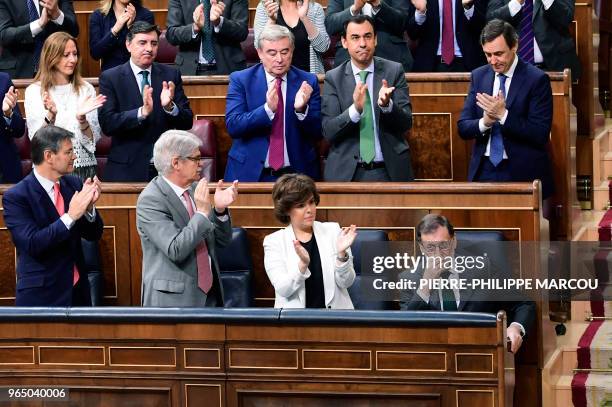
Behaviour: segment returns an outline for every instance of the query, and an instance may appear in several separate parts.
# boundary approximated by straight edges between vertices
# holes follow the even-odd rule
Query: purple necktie
[[[281,83],[282,85],[282,78],[276,78],[276,82],[275,85],[278,98],[278,103],[272,125],[270,136],[269,159],[269,166],[275,170],[282,168],[284,164],[284,139],[283,135],[284,131],[284,107]]]
[[[518,54],[522,60],[528,63],[534,64],[534,44],[533,19],[533,0],[526,0],[522,8],[522,17],[520,25],[519,49]]]
[[[441,54],[443,62],[447,65],[451,65],[454,58],[454,34],[453,23],[452,4],[452,0],[444,0],[443,5],[442,37],[441,44]]]

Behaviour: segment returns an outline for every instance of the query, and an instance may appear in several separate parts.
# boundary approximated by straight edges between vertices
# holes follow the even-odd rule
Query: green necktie
[[[374,127],[373,114],[369,92],[366,88],[363,112],[360,122],[360,153],[362,161],[366,163],[372,162],[375,156],[374,131]],[[359,73],[361,82],[365,84],[366,83],[366,79],[369,73],[368,71],[360,71]]]
[[[150,86],[150,83],[148,78],[149,72],[144,70],[139,73],[142,75],[141,88],[141,95],[144,91],[144,87],[148,85]]]
[[[457,311],[458,309],[457,307],[456,298],[452,289],[442,289],[442,299],[444,311]],[[445,280],[449,280],[450,275],[450,271],[446,270],[441,274],[440,278]]]

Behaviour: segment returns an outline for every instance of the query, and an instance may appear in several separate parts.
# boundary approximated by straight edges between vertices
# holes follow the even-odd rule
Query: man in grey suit
[[[223,191],[219,180],[211,203],[206,179],[201,179],[194,188],[193,183],[199,179],[201,171],[200,140],[188,131],[168,130],[155,143],[153,155],[154,164],[160,175],[154,178],[141,193],[137,202],[137,229],[141,239],[143,255],[142,296],[142,306],[169,307],[187,307],[224,306],[223,292],[216,255],[216,247],[221,248],[229,243],[232,233],[228,207],[237,197],[237,182]]]
[[[519,44],[518,53],[523,61],[534,64],[545,71],[561,71],[566,68],[570,68],[572,72],[572,79],[577,80],[580,75],[580,63],[576,51],[576,44],[570,32],[569,27],[574,19],[575,0],[489,0],[487,11],[487,20],[500,19],[508,22],[513,25],[519,34]]]
[[[342,38],[343,47],[348,50],[351,59],[326,73],[322,99],[323,135],[331,145],[324,172],[324,181],[410,181],[414,179],[410,161],[409,147],[405,139],[405,132],[412,127],[412,111],[404,71],[401,64],[374,56],[377,40],[375,26],[370,16],[356,15],[345,22]]]
[[[246,39],[248,34],[248,7],[247,0],[169,0],[168,6],[166,39],[172,44],[179,46],[179,52],[176,57],[175,62],[182,75],[210,75],[219,74],[228,75],[234,71],[246,69],[246,60],[241,48],[240,43]]]

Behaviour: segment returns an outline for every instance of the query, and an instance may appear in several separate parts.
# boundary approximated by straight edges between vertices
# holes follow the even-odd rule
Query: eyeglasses
[[[449,241],[433,242],[421,242],[420,245],[424,252],[428,253],[432,253],[436,251],[436,249],[438,249],[442,252],[447,252],[452,248],[453,240],[447,240]]]
[[[195,163],[199,163],[201,159],[201,156],[186,156],[188,157],[183,157],[181,158],[189,160]]]

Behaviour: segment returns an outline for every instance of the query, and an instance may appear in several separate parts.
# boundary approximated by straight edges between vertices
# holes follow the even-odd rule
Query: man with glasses
[[[496,266],[485,260],[480,268],[477,259],[471,267],[458,267],[459,263],[454,261],[459,257],[468,255],[475,256],[461,247],[457,249],[458,243],[454,233],[454,228],[447,218],[441,215],[429,214],[422,219],[416,228],[416,237],[420,249],[425,259],[425,269],[418,270],[413,274],[409,271],[405,271],[399,274],[399,279],[417,279],[419,288],[414,292],[400,291],[400,309],[405,310],[430,310],[496,313],[500,310],[506,311],[510,323],[507,329],[507,335],[511,344],[511,352],[516,353],[519,349],[523,341],[523,337],[529,332],[534,322],[536,310],[535,305],[532,301],[501,301],[501,297],[494,299],[481,292],[477,293],[469,289],[459,289],[459,279],[492,276],[496,274],[490,269]],[[439,280],[438,285],[442,288],[432,288],[434,280]],[[513,299],[517,297],[517,293],[506,293],[511,295]],[[427,280],[428,284],[422,284],[422,280]],[[451,263],[457,265],[448,267]]]
[[[228,188],[222,190],[222,180],[217,183],[214,195],[210,196],[207,179],[200,179],[202,169],[200,152],[201,140],[191,133],[179,130],[169,130],[160,136],[153,148],[153,162],[159,175],[152,180],[139,196],[136,209],[137,229],[141,239],[143,258],[141,298],[142,306],[167,307],[185,307],[224,306],[224,298],[215,249],[225,247],[231,240],[232,230],[228,207],[237,198],[237,180]]]

